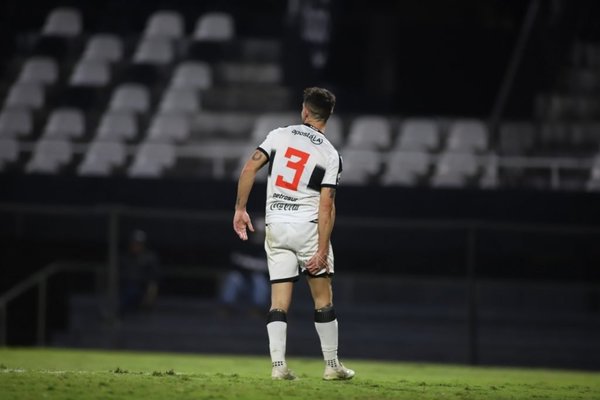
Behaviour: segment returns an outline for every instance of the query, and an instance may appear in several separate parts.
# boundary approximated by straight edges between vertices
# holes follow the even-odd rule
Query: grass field
[[[321,360],[291,358],[287,361],[300,377],[297,381],[270,381],[270,363],[268,357],[218,356],[48,349],[20,349],[0,348],[0,400],[71,399],[75,400],[108,399],[148,400],[155,399],[393,399],[600,399],[600,373],[530,369],[469,367],[461,366],[346,360],[346,364],[358,372],[354,380],[342,382],[326,382],[321,380],[323,365]]]

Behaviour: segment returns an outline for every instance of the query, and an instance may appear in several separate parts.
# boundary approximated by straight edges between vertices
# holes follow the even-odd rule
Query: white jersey
[[[342,169],[342,161],[336,149],[318,129],[306,124],[301,124],[275,129],[268,134],[265,141],[257,148],[267,156],[269,163],[265,220],[267,224],[279,222],[308,222],[317,220],[319,207],[320,191],[322,187],[337,187]]]

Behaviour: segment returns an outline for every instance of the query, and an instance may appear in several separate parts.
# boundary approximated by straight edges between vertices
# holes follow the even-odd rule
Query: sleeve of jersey
[[[267,158],[268,161],[270,161],[270,155],[272,150],[273,144],[273,132],[275,131],[271,131],[267,136],[263,142],[257,147],[257,150],[261,151]]]
[[[334,156],[330,157],[321,186],[324,187],[330,187],[335,188],[338,186],[342,170],[342,158],[337,154]]]

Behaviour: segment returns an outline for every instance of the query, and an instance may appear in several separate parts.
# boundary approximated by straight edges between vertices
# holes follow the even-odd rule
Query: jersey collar
[[[304,123],[302,124],[324,135],[324,132],[312,125],[307,123]]]

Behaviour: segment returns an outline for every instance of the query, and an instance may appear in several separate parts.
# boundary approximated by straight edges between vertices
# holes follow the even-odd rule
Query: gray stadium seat
[[[143,38],[140,40],[133,56],[133,62],[137,64],[144,64],[163,65],[171,63],[174,59],[175,55],[173,45],[169,39],[164,37],[151,37],[147,38]]]
[[[440,139],[440,128],[438,123],[434,119],[412,118],[404,120],[402,123],[399,130],[399,134],[395,146],[397,150],[408,151],[427,151],[431,152],[439,149],[441,140]]]
[[[423,151],[395,151],[389,154],[385,171],[381,179],[381,184],[385,186],[401,185],[404,186],[413,186],[419,184],[428,174],[430,167],[430,154]]]
[[[127,172],[129,177],[140,178],[156,178],[162,176],[165,170],[171,167],[175,164],[176,158],[175,148],[172,144],[158,143],[142,143],[139,147],[132,163]]]
[[[36,56],[28,59],[24,64],[17,80],[20,83],[36,83],[46,85],[50,85],[56,83],[58,76],[58,65],[53,58]]]
[[[96,135],[95,140],[99,141],[118,142],[131,140],[136,138],[138,131],[137,120],[135,114],[131,111],[107,111],[102,117],[99,124]]]
[[[33,129],[33,123],[31,111],[27,109],[10,109],[3,109],[0,113],[0,138],[10,139],[29,136]]]
[[[83,176],[107,176],[111,174],[115,167],[119,167],[123,166],[126,160],[126,148],[124,144],[119,142],[92,142],[89,147],[80,165],[78,166],[77,173]]]
[[[523,122],[514,121],[503,123],[499,129],[499,137],[498,150],[501,155],[514,156],[519,156],[528,154],[532,150],[535,138],[535,128],[533,124],[529,122]]]
[[[47,17],[42,28],[42,35],[64,36],[69,37],[80,35],[82,31],[83,27],[81,14],[77,9],[66,7],[53,9]]]
[[[268,113],[259,115],[254,124],[251,135],[251,139],[257,145],[262,142],[270,131],[277,128],[300,123],[300,115],[296,112],[284,112],[282,113]]]
[[[11,88],[5,100],[4,108],[22,108],[35,110],[43,106],[45,101],[44,96],[44,90],[42,84],[32,83],[15,83]]]
[[[64,140],[51,140],[41,139],[35,143],[33,154],[25,169],[29,173],[55,174],[59,172],[60,168],[70,162],[73,155],[71,142]]]
[[[463,120],[456,120],[450,125],[446,147],[447,151],[460,152],[481,152],[487,150],[488,144],[488,137],[489,135],[487,125],[480,120],[470,119]]]
[[[209,88],[213,86],[212,70],[209,64],[204,62],[196,62],[188,61],[178,65],[172,77],[170,85],[171,88],[191,88],[200,90]]]
[[[160,10],[153,13],[147,20],[143,33],[143,37],[162,37],[170,39],[178,39],[184,36],[184,21],[181,15],[175,11]]]
[[[86,44],[82,57],[83,60],[87,60],[104,61],[113,63],[121,61],[123,57],[123,45],[121,40],[117,35],[104,33],[105,34],[96,34],[91,37]]]
[[[150,95],[148,89],[144,86],[140,84],[131,83],[127,83],[116,87],[109,102],[109,110],[114,111],[133,111],[137,113],[145,113],[149,110],[150,104]]]
[[[69,80],[69,84],[75,86],[84,86],[99,87],[106,86],[110,81],[110,67],[107,61],[91,60],[87,60],[83,59],[78,62]]]
[[[179,113],[156,114],[152,120],[145,139],[150,142],[164,142],[168,143],[177,142],[182,142],[188,139],[191,131],[189,119],[186,115]]]
[[[275,63],[218,63],[215,68],[218,80],[224,84],[232,85],[239,84],[278,84],[282,82],[283,78],[283,73],[281,67]]]
[[[448,152],[440,154],[437,161],[435,170],[430,182],[432,187],[463,187],[469,184],[469,181],[477,175],[479,171],[477,160],[475,155],[470,153],[461,153]]]
[[[382,163],[382,159],[381,155],[378,151],[366,149],[359,149],[347,148],[340,151],[343,161],[343,170],[341,179],[343,184],[358,185],[363,185],[371,183],[379,172]]]
[[[159,105],[159,111],[165,113],[176,112],[195,113],[199,112],[201,108],[200,103],[200,95],[197,90],[189,88],[178,88],[174,89],[169,89],[165,91]]]
[[[386,117],[378,116],[361,116],[354,119],[351,123],[346,146],[355,149],[387,149],[391,144],[391,138],[390,123]]]
[[[230,14],[219,12],[212,12],[201,15],[197,20],[192,39],[200,41],[227,41],[233,39],[235,36],[235,26],[233,18]]]
[[[10,138],[4,138],[0,137],[0,171],[6,170],[6,165],[17,161],[19,156],[19,143],[16,139]]]
[[[81,138],[85,132],[85,118],[83,112],[77,109],[71,108],[63,108],[55,110],[50,114],[43,131],[42,137],[45,139],[70,139]]]

